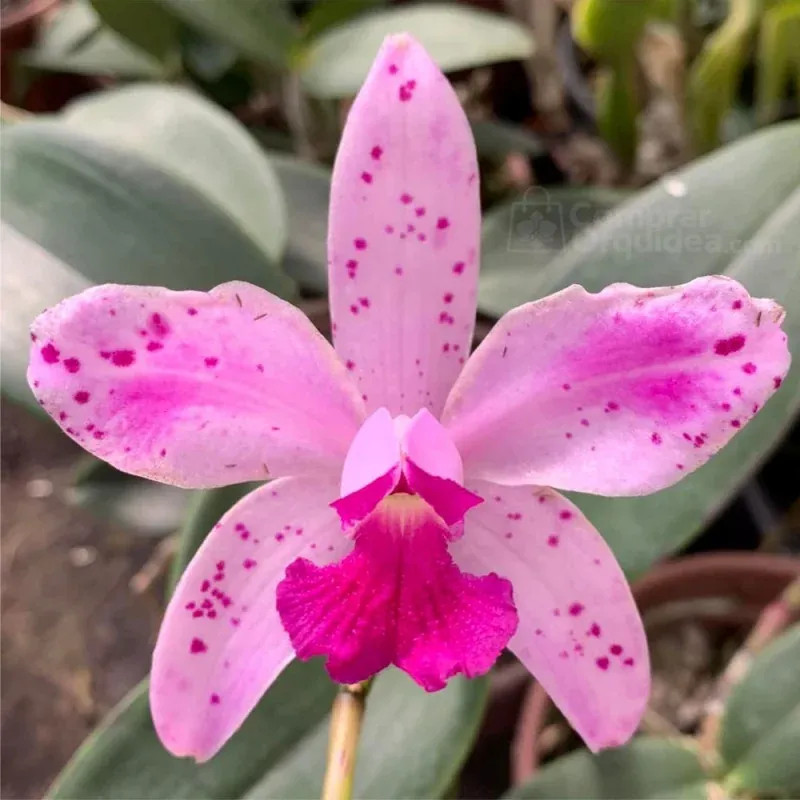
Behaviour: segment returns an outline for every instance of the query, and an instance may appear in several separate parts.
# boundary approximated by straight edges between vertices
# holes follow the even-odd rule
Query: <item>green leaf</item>
[[[168,594],[172,593],[181,575],[213,527],[230,508],[247,494],[262,484],[254,483],[244,483],[207,491],[196,492],[191,501],[188,513],[180,532],[178,549],[172,561],[168,584]]]
[[[796,625],[757,656],[745,678],[734,689],[727,703],[721,725],[720,754],[731,771],[725,781],[726,789],[737,794],[742,792],[791,797],[800,796],[800,762],[797,752],[800,733],[800,625]]]
[[[747,59],[748,53],[761,13],[759,0],[731,0],[729,14],[724,23],[706,39],[702,50],[690,68],[687,87],[687,104],[689,124],[696,148],[701,152],[710,150],[719,143],[722,121],[733,105]]]
[[[533,52],[533,42],[528,31],[511,19],[449,3],[434,2],[374,12],[327,31],[313,41],[302,56],[300,67],[303,80],[309,92],[320,97],[343,97],[355,94],[360,87],[384,38],[388,35],[406,31],[419,40],[442,70],[449,71],[480,66],[497,62],[527,58]]]
[[[627,0],[579,0],[572,7],[570,15],[571,28],[574,39],[583,49],[607,63],[615,64],[622,60],[628,60],[647,22],[658,15],[656,4],[649,0],[641,0],[633,4]]]
[[[155,734],[150,715],[146,681],[139,685],[83,744],[58,778],[48,794],[49,798],[137,800],[161,799],[166,800],[208,800],[243,797],[252,786],[288,757],[322,721],[329,709],[336,690],[319,663],[295,662],[284,671],[240,729],[215,758],[199,766],[189,759],[175,759],[163,747]]]
[[[286,241],[287,215],[278,179],[268,159],[251,135],[228,113],[188,90],[166,85],[151,84],[134,86],[96,94],[71,105],[61,118],[67,125],[106,144],[131,151],[174,178],[192,187],[209,200],[261,250],[270,261],[277,262],[281,259]]]
[[[498,317],[520,303],[539,295],[538,286],[548,279],[548,265],[579,232],[603,219],[615,206],[630,196],[630,192],[600,187],[535,187],[513,201],[497,206],[484,215],[481,248],[482,258],[479,285],[478,305],[481,311]]]
[[[92,6],[104,24],[138,48],[165,62],[176,57],[178,49],[178,30],[174,17],[170,14],[155,0],[95,0],[91,0]]]
[[[284,264],[286,272],[302,286],[320,292],[327,292],[327,264],[326,245],[328,206],[331,178],[329,170],[286,154],[270,152],[270,159],[277,173],[287,205],[289,222],[288,241]]]
[[[288,67],[291,50],[298,37],[296,26],[284,0],[156,0],[188,26],[234,47],[241,55],[267,67],[284,69]]]
[[[511,791],[504,797],[515,798],[574,800],[675,800],[706,800],[706,775],[695,753],[688,747],[677,741],[640,736],[624,747],[603,751],[598,756],[582,750],[563,757],[547,765],[529,782]]]
[[[50,70],[92,75],[132,78],[157,78],[163,74],[164,66],[159,60],[133,45],[105,26],[87,0],[72,0],[59,6],[45,22],[34,46],[22,53],[22,62],[28,66],[44,70]]]
[[[754,296],[774,298],[788,310],[785,326],[795,358],[800,358],[800,283],[797,279],[797,254],[800,250],[800,164],[795,156],[800,146],[800,122],[771,127],[698,161],[645,190],[572,240],[565,250],[526,285],[517,281],[495,310],[544,296],[575,282],[594,292],[615,281],[627,281],[644,287],[679,284],[705,274],[724,273],[742,282]],[[684,545],[720,511],[783,436],[800,408],[800,370],[791,370],[781,388],[758,415],[709,463],[671,488],[646,497],[620,498],[576,495],[572,498],[605,536],[629,576],[641,573],[659,558]],[[494,298],[502,293],[495,287]]]
[[[782,104],[792,83],[800,94],[800,49],[797,44],[800,40],[800,2],[796,0],[786,0],[763,12],[757,50],[757,84],[756,95],[757,117],[763,124],[780,117]]]
[[[292,296],[294,284],[277,269],[260,246],[206,192],[132,149],[110,145],[59,122],[23,122],[5,130],[1,141],[3,201],[0,211],[4,224],[3,279],[5,306],[2,318],[3,390],[19,401],[33,402],[25,381],[29,323],[44,309],[94,283],[111,282],[165,286],[175,289],[206,289],[230,279],[248,280],[283,296]],[[257,161],[252,168],[257,175]]]
[[[240,729],[218,755],[203,765],[171,757],[158,741],[150,718],[146,682],[140,685],[82,746],[54,784],[47,797],[70,799],[160,800],[234,798],[305,798],[318,796],[322,785],[329,721],[326,716],[336,691],[317,660],[310,663],[293,662],[281,675]],[[401,672],[391,669],[377,676],[369,697],[356,767],[355,796],[410,799],[442,797],[464,760],[477,730],[486,699],[487,681],[456,678],[443,691],[428,695]]]

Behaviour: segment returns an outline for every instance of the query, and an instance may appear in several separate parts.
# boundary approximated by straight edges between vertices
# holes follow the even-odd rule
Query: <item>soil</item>
[[[148,672],[150,652],[159,620],[159,594],[135,595],[127,584],[150,555],[155,542],[137,537],[65,502],[63,495],[81,451],[52,424],[8,403],[3,403],[2,448],[2,607],[0,699],[3,736],[0,745],[0,794],[5,800],[39,798],[97,721]]]

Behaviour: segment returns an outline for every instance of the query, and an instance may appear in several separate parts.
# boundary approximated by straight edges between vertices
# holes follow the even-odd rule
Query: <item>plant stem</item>
[[[366,681],[361,683],[342,686],[334,702],[332,710],[326,773],[322,791],[321,800],[351,800],[357,751],[368,692],[372,681]]]

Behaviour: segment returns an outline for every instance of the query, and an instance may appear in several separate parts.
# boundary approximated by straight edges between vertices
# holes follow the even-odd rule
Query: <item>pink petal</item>
[[[604,540],[574,505],[550,489],[530,487],[506,487],[477,480],[469,487],[488,498],[486,503],[467,515],[464,536],[451,546],[454,559],[463,570],[480,571],[494,570],[512,583],[519,620],[518,630],[508,645],[540,683],[593,751],[622,744],[634,734],[647,702],[650,685],[647,645],[642,623],[623,574]]]
[[[480,222],[477,164],[471,132],[458,100],[449,83],[417,42],[405,34],[387,38],[350,112],[334,167],[329,230],[330,295],[336,350],[351,367],[370,410],[384,406],[393,414],[413,414],[423,405],[438,414],[468,352],[474,323]]]
[[[328,672],[334,680],[344,683],[357,682],[394,663],[428,691],[442,689],[451,676],[461,673],[471,677],[485,673],[492,666],[514,630],[517,622],[508,582],[492,574],[478,577],[460,572],[447,552],[448,530],[421,500],[404,495],[388,497],[357,530],[354,551],[339,563],[321,568],[302,558],[288,567],[285,580],[278,586],[278,611],[300,659],[326,655]]]
[[[363,405],[331,347],[298,309],[258,288],[244,283],[227,283],[207,293],[146,287],[98,286],[66,300],[35,319],[28,377],[35,395],[60,426],[86,449],[124,471],[175,485],[202,488],[290,473],[339,468],[363,415]]]
[[[275,591],[287,565],[302,556],[324,565],[342,557],[352,545],[341,533],[336,515],[327,505],[338,489],[334,477],[281,478],[251,493],[232,508],[214,528],[184,574],[168,606],[154,653],[150,692],[153,720],[163,744],[176,756],[190,755],[202,762],[213,756],[244,720],[258,700],[293,657],[293,650],[275,609]]]
[[[530,483],[608,495],[646,494],[669,486],[706,461],[754,416],[780,384],[790,362],[786,336],[780,329],[784,311],[771,300],[751,299],[743,287],[729,278],[703,277],[681,287],[646,290],[619,283],[593,295],[575,285],[550,297],[517,308],[502,318],[473,356],[450,394],[443,420],[464,460],[466,475],[514,485]]]

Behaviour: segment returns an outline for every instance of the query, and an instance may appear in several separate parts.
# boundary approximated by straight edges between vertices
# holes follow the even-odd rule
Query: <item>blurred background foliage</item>
[[[404,30],[418,37],[453,82],[473,127],[481,164],[484,217],[479,336],[507,309],[577,282],[594,291],[617,280],[654,287],[721,272],[739,280],[756,296],[774,297],[786,307],[789,342],[797,358],[800,347],[800,4],[797,0],[487,0],[408,3],[385,0],[2,0],[2,386],[12,424],[38,411],[24,381],[29,322],[43,308],[96,282],[115,282],[206,288],[234,278],[252,281],[300,305],[327,334],[325,233],[331,164],[349,105],[385,35]],[[596,759],[581,749],[512,662],[501,664],[489,680],[452,682],[445,692],[428,697],[399,673],[379,677],[370,700],[356,784],[357,796],[412,797],[497,796],[515,782],[511,797],[591,798],[799,796],[800,686],[798,628],[768,646],[732,693],[714,737],[701,730],[719,690],[718,675],[736,647],[758,651],[793,621],[800,599],[785,593],[781,621],[756,645],[744,636],[797,573],[800,375],[796,368],[764,410],[721,454],[677,486],[647,498],[573,497],[609,541],[630,578],[641,578],[640,605],[648,612],[657,690],[640,739]],[[294,664],[218,758],[200,768],[168,757],[155,739],[142,683],[84,744],[51,789],[53,797],[310,797],[318,791],[332,688],[318,665]],[[141,481],[68,449],[52,509],[85,507],[101,521],[88,548],[103,553],[109,528],[144,542],[145,557],[123,567],[139,595],[172,584],[214,522],[248,487],[194,493]],[[4,466],[4,497],[47,498],[49,456],[36,450],[53,431],[43,420],[23,421]],[[152,627],[135,635],[136,667],[104,692],[89,721],[143,675]],[[49,763],[47,746],[29,772],[12,770],[11,794],[41,789],[62,763]],[[660,562],[686,548],[705,551],[692,582],[662,576]],[[764,550],[744,563],[713,560],[718,549]],[[23,737],[2,754],[23,764],[22,749],[38,748]],[[6,540],[32,522],[13,510]],[[710,613],[702,603],[728,602]]]

